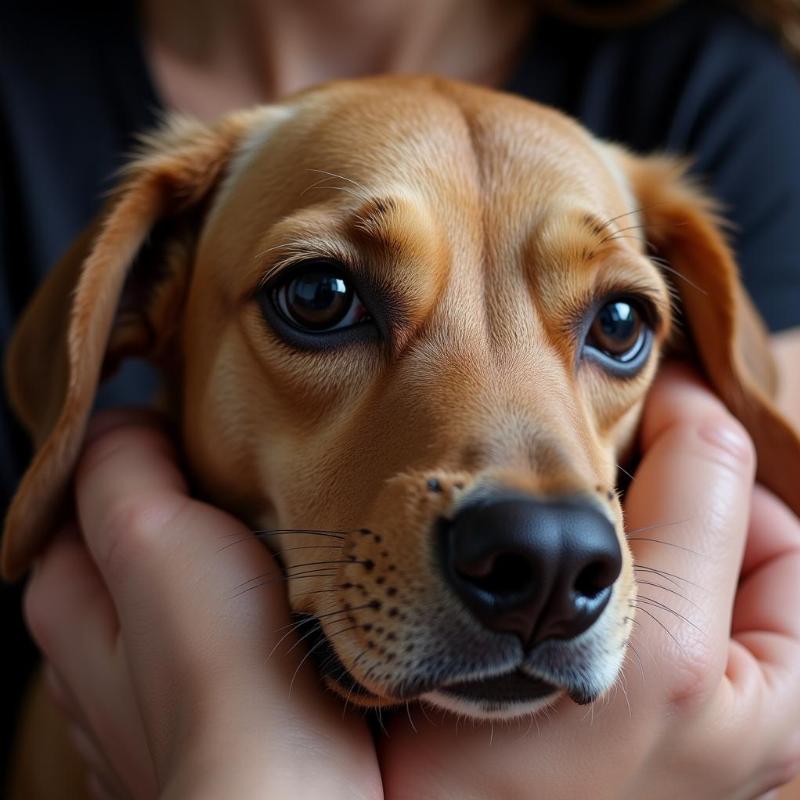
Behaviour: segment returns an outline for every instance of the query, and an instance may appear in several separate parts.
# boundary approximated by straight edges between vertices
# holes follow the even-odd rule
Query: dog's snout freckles
[[[212,296],[197,279],[189,292],[184,327],[197,342],[184,365],[186,447],[201,485],[220,502],[251,520],[254,528],[286,531],[270,541],[284,562],[291,608],[319,623],[311,640],[326,682],[353,702],[378,705],[421,696],[469,714],[514,715],[566,690],[577,698],[594,698],[614,682],[629,634],[634,581],[614,485],[617,457],[629,438],[653,368],[616,383],[580,358],[578,331],[600,285],[616,290],[634,282],[666,294],[638,244],[625,237],[608,243],[581,223],[589,206],[600,220],[628,213],[624,195],[581,129],[552,113],[420,91],[386,103],[372,94],[370,124],[382,126],[369,141],[354,138],[352,120],[363,114],[364,103],[338,108],[334,98],[308,99],[270,144],[251,145],[246,170],[232,176],[198,246],[195,271],[222,293]],[[279,337],[252,298],[286,252],[351,273],[380,335],[335,348],[297,349]],[[542,557],[533,525],[527,539],[460,568],[472,589],[456,588],[442,570],[436,542],[443,523],[460,530],[470,500],[501,490],[546,502],[569,496],[592,497],[582,513],[590,547],[573,542]],[[485,578],[502,592],[525,595],[519,606],[493,617],[463,599]],[[512,675],[510,682],[481,697],[481,683]],[[309,170],[297,170],[296,150],[303,145]],[[441,694],[449,684],[460,686],[459,701]],[[555,600],[552,589],[568,571],[571,576]],[[522,547],[525,565],[508,565]],[[560,563],[540,580],[541,565]],[[572,535],[555,523],[562,544]],[[222,271],[235,277],[220,288]],[[551,587],[537,596],[532,584]]]

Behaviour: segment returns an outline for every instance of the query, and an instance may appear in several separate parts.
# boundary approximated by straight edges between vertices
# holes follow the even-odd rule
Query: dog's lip
[[[307,620],[311,629],[303,634],[308,644],[308,649],[322,678],[335,684],[349,696],[368,698],[376,698],[377,696],[355,679],[339,658],[329,638],[325,635],[320,622],[313,614],[296,614],[296,620]]]
[[[443,693],[464,700],[508,704],[528,702],[549,696],[559,691],[559,687],[542,679],[529,676],[520,670],[478,680],[471,680],[447,685],[438,690]]]
[[[541,678],[532,676],[519,669],[484,678],[464,680],[423,690],[419,687],[412,693],[417,697],[428,691],[434,690],[458,699],[479,703],[487,703],[497,705],[511,705],[539,700],[565,689]],[[322,678],[330,684],[335,684],[339,691],[354,699],[360,697],[367,701],[378,701],[382,699],[358,681],[341,661],[328,637],[324,633],[320,621],[312,614],[296,614],[296,619],[307,619],[311,629],[304,634],[311,655]],[[566,693],[577,703],[584,704],[592,702],[593,696],[582,691],[569,688]],[[400,691],[394,701],[388,696],[383,699],[390,702],[402,702],[412,698]]]

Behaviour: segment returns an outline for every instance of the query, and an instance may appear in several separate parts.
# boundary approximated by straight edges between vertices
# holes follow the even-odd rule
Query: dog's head
[[[180,421],[184,450],[199,487],[264,534],[284,565],[291,604],[329,685],[358,704],[390,704],[418,697],[468,714],[512,716],[550,701],[563,691],[584,702],[606,690],[617,676],[632,622],[629,605],[636,592],[616,486],[618,464],[629,457],[639,413],[662,353],[679,339],[696,355],[711,384],[748,429],[761,455],[760,479],[798,509],[787,465],[800,463],[800,443],[770,406],[772,375],[764,336],[737,282],[736,271],[708,204],[671,160],[642,159],[598,141],[558,112],[500,93],[432,79],[376,79],[331,84],[275,105],[233,116],[212,127],[178,121],[154,136],[128,170],[106,211],[55,270],[26,313],[9,353],[9,384],[12,403],[33,434],[38,451],[9,512],[4,553],[6,574],[20,574],[57,523],[100,375],[130,353],[163,365],[171,406]]]

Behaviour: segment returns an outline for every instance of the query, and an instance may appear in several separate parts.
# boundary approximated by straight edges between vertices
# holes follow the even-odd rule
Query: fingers
[[[38,561],[26,588],[24,603],[24,611],[28,627],[40,648],[51,661],[59,665],[59,671],[68,673],[70,678],[81,674],[88,657],[105,657],[115,646],[117,627],[116,613],[110,598],[76,530],[70,527],[58,534]]]
[[[676,684],[693,694],[698,686],[714,689],[724,669],[733,603],[744,546],[754,471],[754,450],[745,432],[714,396],[685,370],[665,369],[654,387],[645,410],[642,427],[642,447],[644,455],[625,502],[626,522],[639,588],[636,637],[665,664],[679,664],[685,673]]]
[[[765,632],[784,637],[800,645],[800,535],[800,519],[774,495],[762,487],[756,486],[753,492],[752,512],[740,586],[737,595],[732,628],[734,636],[750,632]]]
[[[41,557],[26,589],[24,609],[29,629],[50,665],[45,674],[50,695],[67,718],[72,721],[80,746],[95,740],[113,743],[105,755],[114,768],[95,760],[88,762],[93,770],[104,775],[106,784],[111,785],[115,774],[145,796],[155,789],[153,767],[146,745],[136,703],[131,693],[118,640],[118,624],[112,601],[83,543],[74,529],[67,529],[56,536]]]
[[[732,643],[728,674],[741,706],[747,704],[759,711],[763,740],[768,743],[770,755],[786,760],[787,776],[791,777],[800,762],[800,743],[798,735],[800,724],[800,613],[800,520],[779,500],[764,488],[756,487],[753,496],[753,508],[742,580],[737,593],[732,624]]]
[[[116,415],[115,425],[104,424],[87,448],[76,475],[77,508],[84,537],[112,596],[125,636],[126,650],[140,695],[147,697],[146,720],[154,735],[168,735],[156,721],[163,718],[179,725],[177,674],[198,681],[197,694],[206,698],[224,695],[225,686],[257,681],[262,685],[272,674],[263,667],[276,630],[285,626],[288,616],[280,574],[270,554],[236,519],[188,497],[173,447],[163,431],[138,415],[128,418]],[[202,683],[213,681],[218,685],[203,690]]]
[[[234,519],[188,497],[172,445],[162,431],[150,423],[136,418],[122,421],[96,436],[88,447],[77,472],[76,485],[80,523],[88,545],[121,611],[138,609],[139,613],[169,624],[171,609],[183,616],[185,606],[218,606],[220,597],[232,595],[241,581],[230,583],[230,572],[245,565],[248,577],[277,577],[276,565],[262,546]],[[283,607],[281,588],[274,579],[268,588],[277,607]],[[182,618],[174,623],[184,632],[187,622]]]
[[[168,524],[170,517],[178,513],[187,500],[185,482],[176,464],[176,457],[171,443],[163,431],[140,413],[116,411],[102,414],[94,420],[87,445],[77,469],[75,477],[79,520],[88,546],[104,577],[125,581],[129,573],[129,557],[128,546],[135,546],[131,538],[122,539],[115,534],[131,529],[158,527]],[[169,539],[162,542],[154,541],[145,548],[146,554],[157,560],[165,554]]]

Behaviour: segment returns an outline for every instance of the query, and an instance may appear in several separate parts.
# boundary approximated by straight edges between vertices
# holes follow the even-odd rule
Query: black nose
[[[527,647],[550,638],[566,639],[574,637],[586,630],[597,620],[609,600],[613,584],[621,570],[621,551],[613,524],[587,500],[575,498],[544,501],[525,496],[503,496],[469,506],[461,510],[452,521],[443,523],[441,531],[442,565],[450,585],[479,621],[492,631],[516,633]]]

